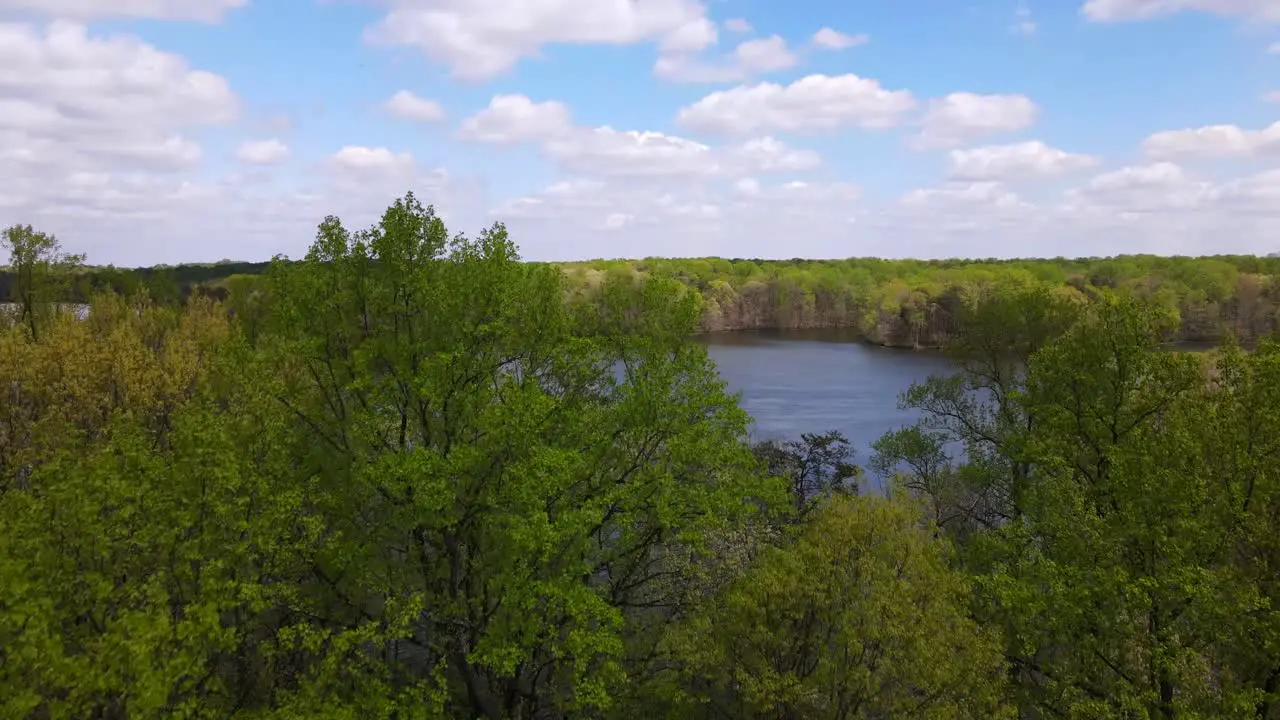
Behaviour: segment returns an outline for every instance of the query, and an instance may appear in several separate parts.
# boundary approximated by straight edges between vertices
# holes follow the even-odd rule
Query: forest
[[[182,285],[124,272],[127,288],[101,282],[54,237],[25,225],[5,229],[7,307],[0,344],[0,718],[491,719],[851,720],[1280,718],[1280,345],[1270,337],[1273,259],[1241,258],[958,263],[694,261],[524,263],[502,224],[465,238],[409,193],[364,230],[324,217],[305,257]],[[746,415],[693,334],[710,326],[868,322],[867,312],[911,317],[930,302],[946,306],[946,348],[954,371],[910,387],[901,398],[922,420],[879,438],[846,438],[821,427],[791,440],[751,443]],[[1217,327],[1214,353],[1156,352],[1200,322]],[[865,467],[851,465],[850,442],[869,443],[875,452]]]
[[[1280,256],[1173,257],[1139,255],[1108,258],[996,260],[888,260],[868,258],[778,261],[716,258],[621,260],[551,263],[566,274],[571,287],[591,291],[607,278],[618,277],[634,281],[668,277],[698,291],[702,313],[696,331],[850,328],[874,344],[908,348],[945,348],[957,338],[957,322],[966,299],[995,287],[1046,285],[1068,295],[1120,294],[1176,314],[1177,322],[1165,333],[1167,343],[1217,344],[1229,336],[1248,347],[1280,328]],[[222,300],[259,291],[272,264],[224,261],[212,264],[126,269],[111,267],[79,268],[64,292],[68,301],[84,303],[97,292],[108,291],[128,296],[144,290],[159,304],[180,304],[194,294]],[[0,272],[0,301],[14,299],[12,272]]]

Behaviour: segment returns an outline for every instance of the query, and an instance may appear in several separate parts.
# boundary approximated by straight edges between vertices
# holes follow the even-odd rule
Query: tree
[[[792,543],[765,552],[743,576],[677,628],[670,640],[681,662],[685,704],[674,717],[732,718],[973,718],[1012,717],[1002,701],[1003,669],[998,638],[968,618],[969,586],[965,576],[949,567],[946,545],[917,520],[917,509],[896,501],[865,497],[836,499],[818,510]]]
[[[271,283],[276,395],[294,416],[300,476],[316,479],[311,499],[329,530],[307,586],[307,612],[340,627],[367,621],[392,628],[391,610],[413,606],[400,635],[380,637],[381,676],[403,687],[421,684],[444,698],[444,711],[462,717],[562,717],[603,711],[626,680],[625,657],[640,656],[684,596],[674,570],[677,554],[759,506],[744,500],[774,496],[773,481],[760,477],[744,440],[747,417],[727,394],[704,350],[686,340],[698,321],[698,299],[658,280],[637,285],[628,279],[605,279],[598,298],[567,304],[563,277],[555,268],[521,263],[500,224],[471,239],[450,236],[434,211],[408,194],[367,231],[349,233],[336,218],[326,218],[305,261],[275,267]]]
[[[101,297],[85,320],[68,313],[50,318],[38,342],[16,327],[0,337],[0,429],[0,715],[6,717],[223,718],[305,683],[308,666],[291,648],[290,634],[315,637],[321,628],[289,611],[299,565],[315,533],[280,430],[282,417],[271,399],[257,392],[258,368],[241,351],[222,311],[199,302],[182,313]]]
[[[0,246],[8,251],[13,284],[12,293],[18,305],[19,322],[27,328],[33,338],[38,339],[41,326],[52,309],[65,300],[65,292],[69,290],[73,271],[83,263],[84,256],[64,253],[59,242],[53,235],[35,231],[30,225],[14,225],[5,229],[0,239]]]
[[[1267,353],[1248,359],[1229,350],[1208,376],[1201,357],[1158,350],[1172,318],[1167,312],[1132,299],[1102,295],[1061,330],[1046,336],[1011,383],[993,384],[989,365],[968,365],[959,377],[935,380],[908,395],[926,414],[921,426],[889,436],[877,444],[877,466],[906,467],[906,484],[936,501],[938,486],[960,499],[956,507],[991,507],[962,533],[964,565],[976,576],[981,601],[974,606],[984,624],[1003,630],[1022,713],[1074,717],[1267,717],[1274,712],[1276,652],[1271,576],[1276,519],[1274,500],[1272,418]],[[951,438],[965,442],[963,463],[939,454]],[[996,503],[984,501],[994,488]]]
[[[753,450],[771,476],[784,478],[789,488],[794,513],[798,519],[802,519],[821,502],[839,494],[857,494],[861,469],[848,461],[853,451],[847,439],[838,431],[830,431],[822,434],[802,433],[800,440],[782,441],[770,440],[757,444]]]

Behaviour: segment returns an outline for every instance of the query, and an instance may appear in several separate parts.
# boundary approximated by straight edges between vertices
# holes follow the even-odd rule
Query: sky
[[[350,229],[366,227],[395,199],[410,191],[469,236],[501,221],[528,260],[558,260],[651,256],[794,257],[1028,257],[1275,252],[1280,243],[1280,0],[866,0],[57,0],[0,0],[0,225],[31,224],[95,264],[137,265],[302,256],[324,217],[337,214]]]

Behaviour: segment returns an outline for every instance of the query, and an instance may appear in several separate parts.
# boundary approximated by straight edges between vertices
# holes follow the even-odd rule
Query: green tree
[[[18,307],[19,322],[27,328],[33,338],[37,338],[47,317],[65,297],[71,286],[72,274],[84,261],[84,256],[64,253],[55,236],[34,230],[31,225],[14,225],[5,229],[0,238],[0,246],[8,252],[12,286],[11,293]]]
[[[287,633],[313,628],[309,620],[288,611],[302,552],[317,528],[308,524],[302,487],[295,485],[275,402],[255,391],[254,370],[222,313],[209,304],[195,304],[182,313],[104,297],[95,301],[87,320],[66,313],[49,319],[38,342],[18,327],[0,336],[0,372],[7,391],[0,400],[3,434],[0,453],[0,716],[18,718],[98,717],[107,718],[227,717],[246,704],[262,702],[306,666],[289,658]]]
[[[761,478],[744,440],[747,417],[727,394],[704,350],[686,340],[699,318],[698,298],[658,281],[637,285],[628,278],[604,279],[598,299],[566,305],[563,277],[555,268],[520,263],[501,225],[472,240],[449,236],[440,218],[410,195],[398,201],[368,231],[349,233],[335,217],[325,220],[305,261],[275,268],[272,285],[277,395],[295,417],[301,474],[319,483],[310,496],[329,531],[309,584],[310,612],[337,624],[372,620],[389,627],[388,612],[408,604],[421,608],[398,635],[379,644],[385,676],[427,685],[446,699],[445,710],[459,717],[558,717],[588,714],[608,708],[626,678],[625,658],[640,655],[683,596],[673,574],[678,549],[700,545],[711,532],[758,507],[743,500],[776,495],[772,481]]]
[[[800,439],[788,441],[768,440],[755,445],[754,451],[771,475],[784,478],[789,488],[794,513],[798,519],[802,519],[819,504],[838,494],[857,495],[861,469],[849,461],[854,449],[839,430],[820,434],[803,432]]]
[[[684,705],[673,712],[675,716],[717,718],[978,718],[1011,717],[1003,702],[1003,668],[998,637],[974,624],[966,612],[970,600],[968,579],[949,566],[946,545],[917,521],[918,509],[899,502],[873,498],[838,498],[819,509],[793,542],[765,552],[744,575],[678,627],[669,641],[677,650],[685,690]]]
[[[1272,423],[1269,350],[1247,359],[1234,349],[1208,369],[1200,357],[1158,350],[1172,319],[1169,313],[1136,300],[1103,295],[1027,356],[1026,368],[1009,384],[997,387],[987,365],[968,363],[960,377],[933,381],[907,395],[926,413],[921,427],[890,435],[877,444],[879,466],[905,470],[905,485],[937,502],[939,486],[956,509],[993,508],[962,534],[965,563],[978,580],[981,601],[974,607],[984,623],[1003,630],[1023,714],[1094,718],[1267,717],[1274,712],[1275,622],[1271,601],[1276,521],[1274,499]],[[966,455],[960,462],[944,454],[947,441],[963,440]]]

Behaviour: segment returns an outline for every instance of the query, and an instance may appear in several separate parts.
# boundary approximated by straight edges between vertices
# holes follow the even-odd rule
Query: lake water
[[[898,396],[916,381],[952,371],[945,358],[936,353],[874,347],[858,340],[852,333],[837,330],[742,332],[716,333],[700,336],[731,390],[742,393],[742,406],[756,419],[752,434],[756,439],[797,438],[801,433],[839,430],[853,443],[859,464],[865,464],[870,455],[869,444],[885,433],[916,421],[916,413],[897,409]]]

